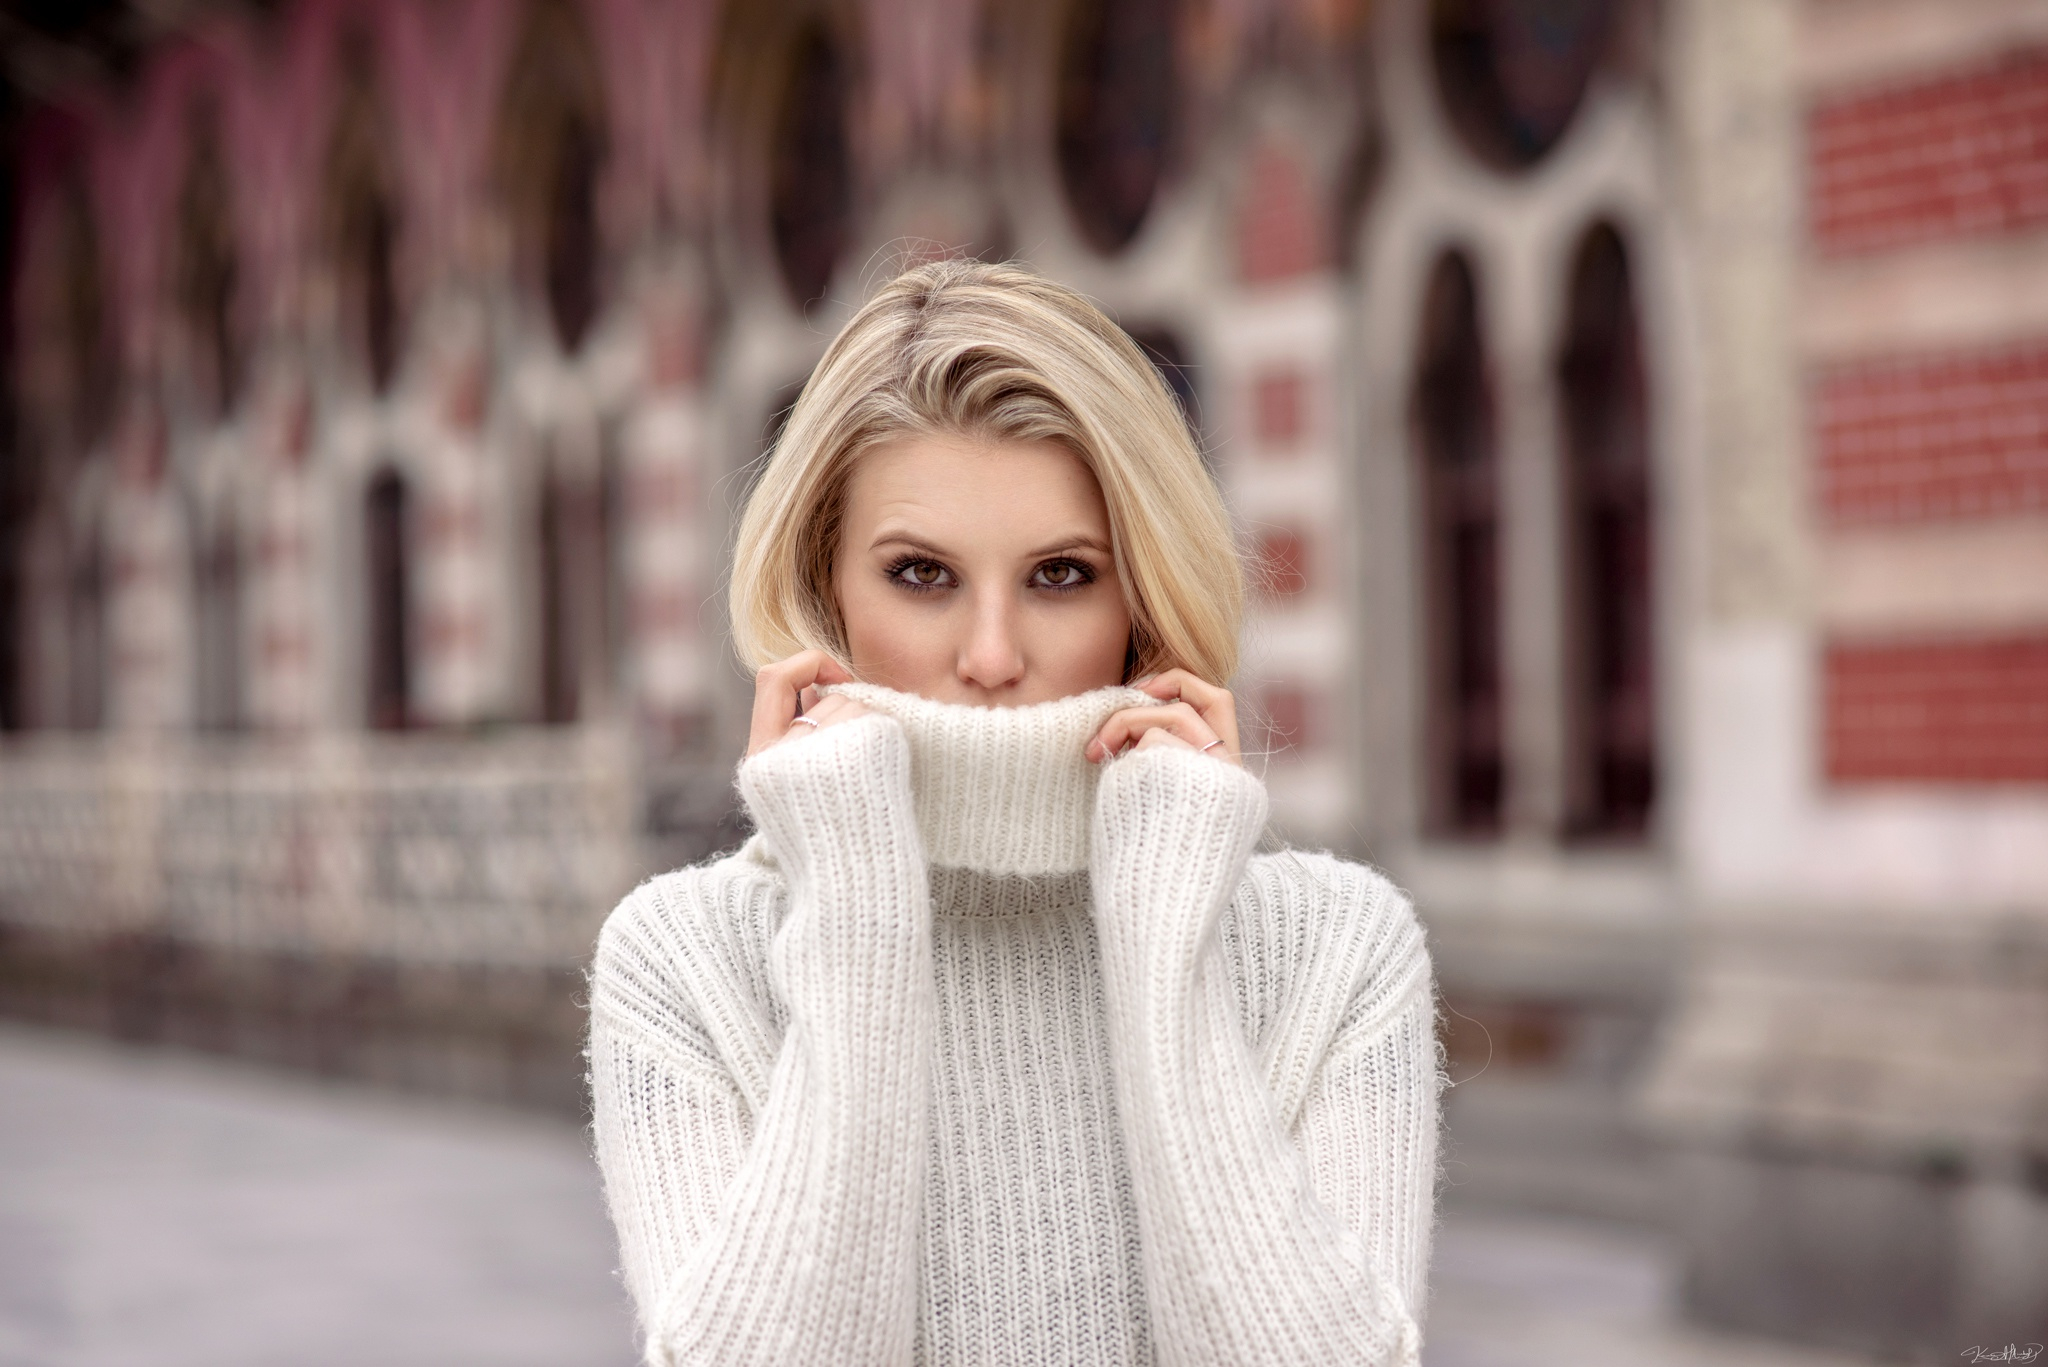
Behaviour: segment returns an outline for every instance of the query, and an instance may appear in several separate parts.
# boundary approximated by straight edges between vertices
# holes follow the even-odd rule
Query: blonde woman
[[[1440,1074],[1432,964],[1409,902],[1374,870],[1319,852],[1254,853],[1268,816],[1264,784],[1242,766],[1232,694],[1244,578],[1224,509],[1165,386],[1128,337],[1080,295],[1014,267],[940,262],[901,275],[852,318],[817,366],[743,515],[730,588],[736,645],[758,676],[749,747],[737,783],[757,832],[734,854],[653,879],[628,896],[604,925],[593,974],[590,1062],[596,1148],[650,1364],[1417,1364],[1433,1220]]]

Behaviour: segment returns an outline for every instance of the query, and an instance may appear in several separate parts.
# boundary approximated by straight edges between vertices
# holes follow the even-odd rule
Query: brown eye
[[[1084,565],[1072,561],[1053,561],[1040,566],[1033,580],[1038,586],[1059,590],[1069,590],[1078,589],[1092,580],[1093,576]]]
[[[949,586],[951,581],[950,572],[941,564],[928,560],[912,560],[906,559],[891,567],[890,577],[903,586],[915,590],[931,590]]]

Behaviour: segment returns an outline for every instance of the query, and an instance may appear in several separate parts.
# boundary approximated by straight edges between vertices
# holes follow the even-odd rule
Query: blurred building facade
[[[7,38],[15,88],[8,364],[13,408],[0,545],[0,1008],[433,1085],[579,1105],[579,974],[602,914],[637,877],[726,845],[749,687],[723,644],[722,559],[749,478],[808,369],[869,286],[918,251],[1016,257],[1088,291],[1143,342],[1182,397],[1261,571],[1240,693],[1286,831],[1386,866],[1417,897],[1452,1014],[1450,1195],[1670,1222],[1686,1242],[1691,1306],[1717,1322],[1873,1348],[1938,1354],[2048,1334],[2048,11],[2010,0],[1068,0],[1050,5],[934,0],[295,0],[182,9],[98,5]]]

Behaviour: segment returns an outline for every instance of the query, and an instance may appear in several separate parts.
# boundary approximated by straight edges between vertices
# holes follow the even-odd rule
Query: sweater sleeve
[[[768,952],[769,980],[788,1018],[758,1114],[709,1044],[703,1023],[710,1013],[736,1009],[726,994],[655,982],[629,923],[607,924],[594,973],[591,1064],[597,1150],[651,1364],[905,1363],[914,1343],[933,1006],[928,878],[910,797],[908,748],[898,722],[871,714],[765,750],[739,767],[738,786],[787,883],[789,908]]]
[[[1410,993],[1392,1013],[1351,1014],[1289,1128],[1241,1025],[1219,942],[1219,917],[1239,886],[1268,809],[1265,788],[1256,775],[1183,749],[1159,749],[1110,760],[1098,791],[1091,857],[1120,1111],[1130,1149],[1153,1327],[1163,1364],[1358,1364],[1362,1367],[1418,1367],[1420,1347],[1419,1300],[1433,1199],[1437,1075],[1428,991]]]

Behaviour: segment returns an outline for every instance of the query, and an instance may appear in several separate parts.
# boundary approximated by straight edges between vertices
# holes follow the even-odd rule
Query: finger
[[[823,695],[816,705],[792,717],[781,735],[770,741],[770,745],[783,743],[792,737],[808,735],[824,728],[866,713],[870,709],[839,695]]]
[[[814,706],[807,707],[801,715],[801,719],[815,721],[821,726],[847,720],[868,710],[852,700],[836,694],[820,695]]]
[[[1219,739],[1192,706],[1180,701],[1160,707],[1124,709],[1112,715],[1089,743],[1086,753],[1092,761],[1122,752],[1123,748],[1147,731],[1162,728],[1197,746]]]
[[[1178,699],[1187,702],[1205,715],[1211,709],[1231,699],[1229,691],[1202,679],[1188,670],[1175,668],[1151,677],[1136,686],[1162,700]]]
[[[1133,751],[1142,751],[1148,749],[1173,747],[1192,750],[1197,748],[1193,743],[1182,738],[1171,730],[1162,727],[1150,729],[1143,733],[1133,747]]]
[[[1234,753],[1238,751],[1238,733],[1234,697],[1230,691],[1207,681],[1187,670],[1175,667],[1134,685],[1160,699],[1179,699],[1194,707],[1214,734],[1225,740],[1225,747]]]
[[[825,686],[852,681],[852,676],[835,661],[828,658],[827,666],[820,671],[816,681],[799,690],[799,709],[802,714],[808,715],[827,702],[841,695],[827,694],[824,690]]]
[[[1102,746],[1105,755],[1120,754],[1134,747],[1145,735],[1162,730],[1198,746],[1216,739],[1192,708],[1180,702],[1156,709],[1129,709],[1105,725]]]
[[[781,736],[798,712],[800,691],[819,682],[831,683],[851,681],[849,672],[827,653],[819,650],[807,650],[764,667],[756,675],[756,692],[751,716],[748,753],[752,754]]]
[[[797,712],[797,675],[802,669],[802,656],[793,656],[762,668],[756,675],[754,700],[751,713],[748,754],[753,754],[780,735]]]

